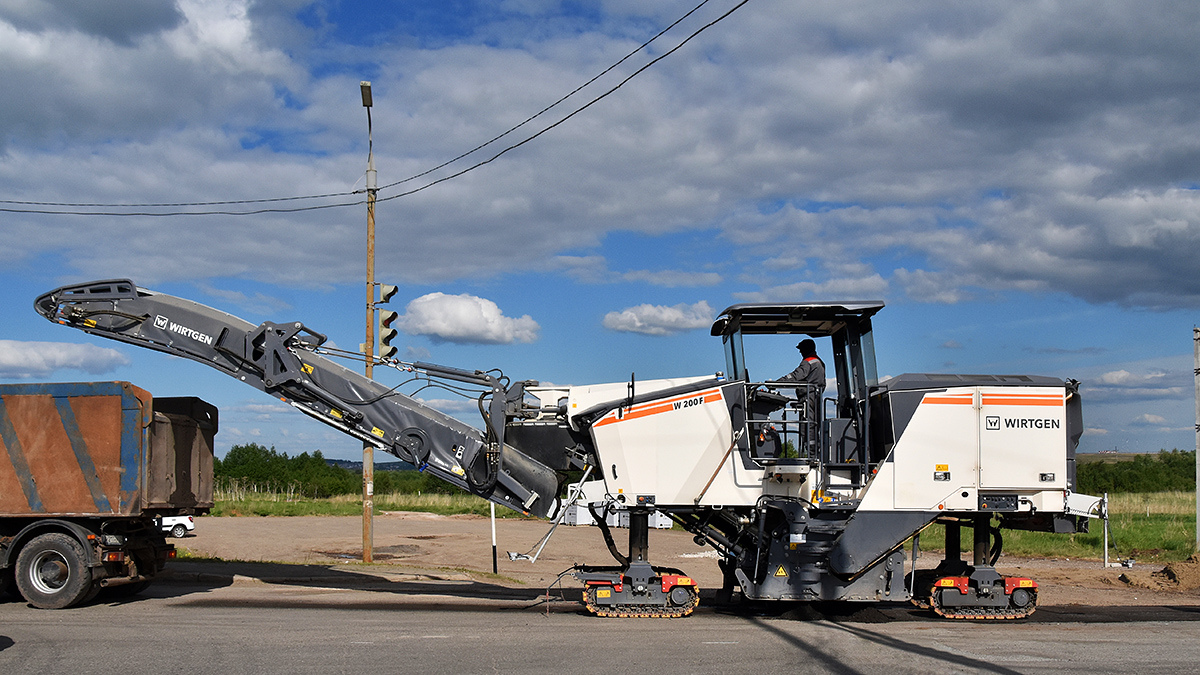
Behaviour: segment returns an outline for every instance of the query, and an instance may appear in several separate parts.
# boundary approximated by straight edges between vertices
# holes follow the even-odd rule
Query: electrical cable
[[[0,200],[0,204],[93,208],[126,208],[153,207],[158,208],[196,206],[207,206],[241,204],[264,203],[349,196],[356,194],[362,191],[347,192],[273,198],[195,202],[157,203],[88,203],[48,202],[17,200]]]
[[[496,142],[514,132],[559,105],[616,68],[658,39],[712,0],[703,1],[619,60],[557,100],[526,119],[487,141],[459,155],[436,166],[401,180],[379,187],[380,190],[391,188],[414,180],[446,167]]]
[[[566,116],[525,139],[509,146],[487,159],[478,162],[461,170],[418,187],[386,197],[377,199],[377,202],[389,201],[398,198],[412,195],[444,182],[460,177],[465,174],[489,164],[512,150],[519,148],[561,125],[618,90],[635,77],[677,51],[700,34],[718,23],[749,2],[751,0],[743,0],[723,14],[694,32],[674,47],[639,68],[611,88],[570,113]]]
[[[259,215],[269,213],[293,213],[354,206],[358,206],[366,203],[364,198],[357,201],[289,208],[266,208],[247,211],[185,211],[151,212],[141,211],[133,212],[93,211],[80,211],[37,209],[18,209],[6,207],[0,207],[0,212],[51,215],[106,216],[115,217],[165,217],[188,216],[210,216],[214,215],[229,216],[236,216]]]
[[[488,164],[556,128],[615,92],[635,77],[678,50],[700,34],[723,20],[750,1],[741,0],[738,4],[692,33],[678,44],[639,68],[614,86],[562,118],[530,136],[505,148],[494,155],[456,172],[418,187],[376,200],[387,201],[411,195],[456,178]],[[151,217],[204,216],[210,215],[231,216],[260,215],[270,213],[293,213],[363,205],[367,200],[359,200],[290,208],[265,208],[246,211],[134,211],[130,212],[27,209],[0,206],[0,212],[52,215]],[[435,167],[377,189],[382,190],[406,183],[429,174],[460,160],[496,142],[549,111],[614,69],[666,33],[711,1],[703,0],[699,4],[611,66],[530,117],[488,141]],[[173,208],[178,207],[267,203],[349,196],[363,191],[348,192],[288,197],[222,201],[129,204],[113,204],[0,200],[0,204],[61,207],[66,208]]]

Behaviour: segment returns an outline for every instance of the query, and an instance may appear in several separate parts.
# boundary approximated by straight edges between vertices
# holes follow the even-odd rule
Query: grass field
[[[1159,493],[1109,495],[1110,526],[1109,557],[1113,560],[1133,557],[1137,560],[1166,562],[1186,559],[1195,552],[1195,494],[1186,492],[1165,492]],[[1094,519],[1089,522],[1089,532],[1071,535],[1007,530],[1002,530],[1004,553],[1018,556],[1103,559],[1103,520]],[[920,547],[924,550],[942,550],[944,546],[944,528],[935,524],[921,535]],[[964,557],[970,559],[972,530],[964,528],[961,536]]]
[[[363,514],[362,499],[354,494],[323,499],[295,498],[288,499],[284,494],[253,493],[240,499],[218,498],[210,514],[216,516],[291,516],[310,515],[355,516]],[[375,514],[384,511],[418,511],[444,515],[469,514],[488,515],[490,503],[482,498],[463,493],[459,494],[406,494],[374,495]],[[497,517],[525,517],[515,511],[502,507],[496,509]]]
[[[1195,550],[1195,495],[1189,492],[1110,495],[1110,559],[1133,557],[1137,560],[1166,562],[1187,559]],[[288,499],[283,495],[256,494],[243,499],[219,499],[211,515],[232,516],[362,515],[362,500],[356,496],[345,496],[326,499]],[[1103,520],[1091,520],[1089,533],[1070,535],[1003,530],[1004,552],[1021,556],[1103,559]],[[465,494],[396,494],[375,496],[376,513],[383,511],[419,511],[447,515],[471,513],[487,516],[490,503],[480,498]],[[921,534],[921,549],[927,551],[944,549],[944,528],[936,524]],[[970,557],[971,530],[964,528],[962,542],[965,557]],[[517,512],[504,508],[497,508],[497,517],[524,517]]]

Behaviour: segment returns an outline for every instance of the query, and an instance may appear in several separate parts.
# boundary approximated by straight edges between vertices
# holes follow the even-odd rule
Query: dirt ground
[[[597,527],[559,526],[536,561],[510,560],[507,551],[532,555],[551,525],[543,521],[499,519],[496,526],[499,578],[493,576],[490,519],[475,515],[443,516],[425,513],[385,512],[374,519],[374,564],[383,571],[451,578],[469,578],[544,589],[575,564],[614,565]],[[295,563],[314,565],[361,564],[362,530],[360,517],[198,517],[195,533],[173,542],[194,556],[232,560]],[[1030,577],[1039,583],[1039,605],[1115,606],[1120,605],[1200,605],[1200,559],[1167,564],[1137,563],[1131,568],[1105,567],[1099,560],[1029,559],[1003,556],[998,566],[1002,574]],[[651,530],[649,559],[657,565],[679,568],[697,580],[701,587],[716,588],[722,584],[714,550],[696,545],[688,533],[671,530]],[[919,567],[934,567],[940,559],[940,553],[925,551],[919,559]],[[618,548],[626,550],[627,530],[613,529]],[[580,585],[568,575],[561,582],[567,588]]]

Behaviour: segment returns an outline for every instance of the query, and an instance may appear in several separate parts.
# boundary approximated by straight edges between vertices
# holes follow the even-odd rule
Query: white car
[[[183,515],[181,516],[163,516],[160,520],[160,524],[163,531],[169,533],[172,537],[179,538],[185,537],[186,533],[195,529],[194,517],[190,515]]]

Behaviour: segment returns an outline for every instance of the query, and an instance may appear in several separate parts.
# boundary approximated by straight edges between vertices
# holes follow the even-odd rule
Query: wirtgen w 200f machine
[[[955,619],[1021,618],[1035,611],[1037,586],[1031,579],[1004,577],[993,568],[1001,550],[1001,528],[1067,533],[1084,531],[1096,499],[1074,493],[1074,452],[1083,428],[1077,383],[1048,377],[909,374],[878,382],[870,320],[883,306],[881,302],[746,304],[726,308],[711,327],[725,347],[725,372],[711,376],[543,388],[533,381],[511,382],[501,374],[387,359],[376,361],[412,375],[420,384],[477,389],[484,429],[477,429],[335,363],[330,357],[364,358],[324,346],[325,337],[298,323],[250,323],[200,304],[140,288],[127,280],[107,280],[59,288],[36,299],[36,308],[45,318],[86,332],[197,360],[287,402],[301,411],[483,498],[540,517],[562,516],[566,479],[592,478],[585,491],[617,566],[577,568],[588,609],[601,616],[685,616],[699,603],[697,585],[681,571],[654,566],[648,551],[648,518],[657,509],[718,551],[726,595],[758,601],[915,601]],[[837,390],[800,382],[753,381],[747,371],[743,338],[779,334],[813,337],[831,354]],[[936,521],[946,527],[946,558],[933,572],[906,571],[904,545]],[[614,543],[601,512],[612,505],[629,509],[629,548],[623,553]],[[962,526],[973,532],[972,560],[962,560]]]

